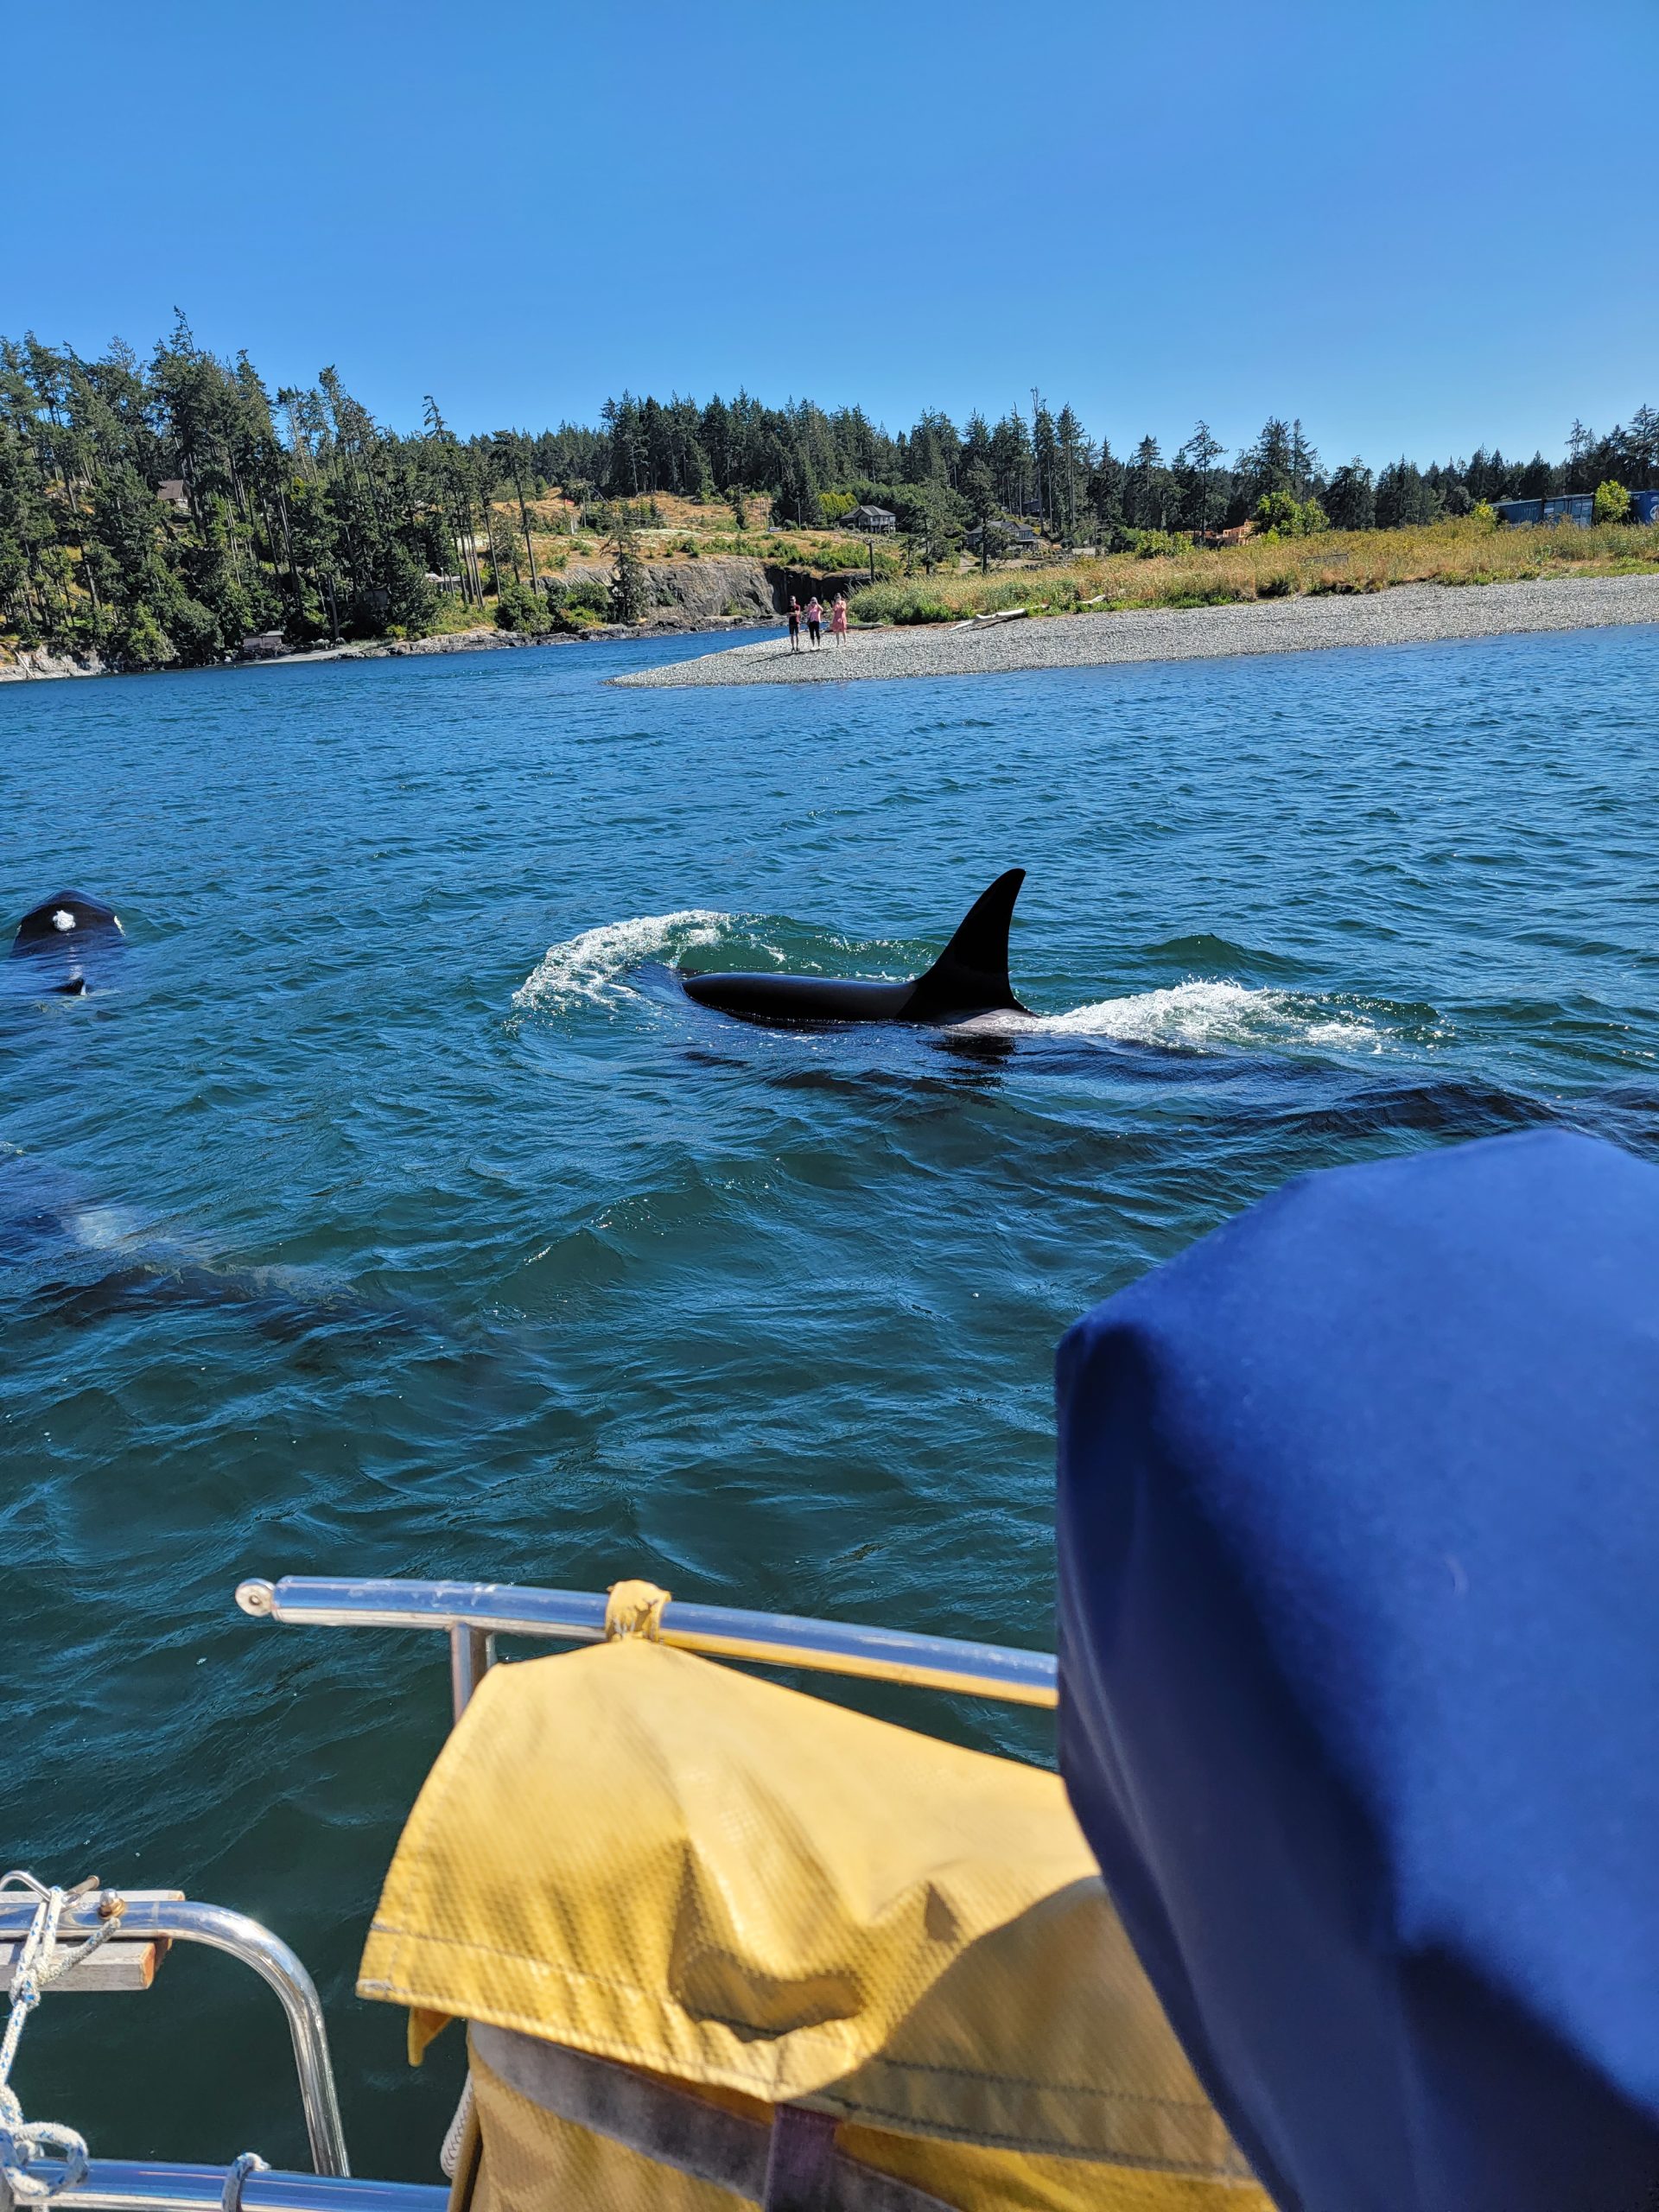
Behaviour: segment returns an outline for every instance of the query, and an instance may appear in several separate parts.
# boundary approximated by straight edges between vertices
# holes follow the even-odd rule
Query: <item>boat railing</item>
[[[1058,1705],[1057,1662],[1047,1654],[997,1645],[805,1618],[670,1600],[662,1605],[654,1632],[665,1644],[708,1656],[877,1680],[1046,1707]],[[604,1641],[607,1600],[604,1594],[490,1583],[288,1577],[277,1580],[246,1580],[236,1589],[237,1602],[248,1614],[293,1625],[423,1630],[448,1636],[454,1710],[458,1718],[493,1656],[493,1639],[499,1635],[586,1643]]]
[[[236,2168],[93,2158],[81,2181],[62,2196],[49,2200],[50,2212],[67,2212],[71,2204],[80,2212],[219,2212],[229,2204],[232,2212],[443,2212],[450,2193],[446,2186],[305,2173],[263,2168],[240,2174]],[[64,2171],[50,2160],[33,2163],[29,2171],[48,2184],[61,2182]]]
[[[350,2172],[323,2015],[315,1986],[303,1963],[289,1947],[257,1922],[233,1910],[176,1896],[96,1891],[67,1897],[57,1923],[58,1940],[67,1947],[105,1934],[111,1904],[119,1903],[119,1950],[157,1941],[193,1942],[226,1952],[257,1973],[279,1997],[287,2017],[311,2155],[317,2176],[344,2177]],[[0,1892],[0,1952],[15,1958],[40,1910],[35,1895]],[[77,2202],[92,2201],[86,2183],[72,2191]],[[73,1987],[73,1969],[64,1986]]]

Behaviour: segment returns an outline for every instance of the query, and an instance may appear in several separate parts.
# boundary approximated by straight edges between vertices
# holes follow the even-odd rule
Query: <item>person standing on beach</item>
[[[801,650],[800,630],[801,611],[798,601],[791,594],[788,608],[788,627],[791,650],[798,652]]]
[[[848,605],[844,594],[838,592],[832,603],[830,613],[830,632],[839,646],[844,646],[848,625]]]
[[[804,617],[812,646],[816,651],[821,645],[823,608],[815,594],[810,600],[804,611]]]

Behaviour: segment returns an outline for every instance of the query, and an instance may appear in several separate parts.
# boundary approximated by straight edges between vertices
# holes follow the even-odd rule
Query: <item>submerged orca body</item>
[[[777,1026],[804,1026],[869,1021],[946,1025],[992,1011],[1028,1012],[1013,993],[1008,975],[1008,926],[1026,871],[1015,868],[999,877],[977,899],[937,961],[920,976],[899,982],[798,976],[776,973],[713,973],[681,970],[681,980],[687,995],[698,1003],[756,1022]]]
[[[91,954],[125,944],[124,933],[115,911],[102,901],[78,893],[64,892],[40,905],[22,918],[10,947],[10,957],[50,964],[62,977],[48,987],[60,995],[78,995],[87,988],[84,961]]]

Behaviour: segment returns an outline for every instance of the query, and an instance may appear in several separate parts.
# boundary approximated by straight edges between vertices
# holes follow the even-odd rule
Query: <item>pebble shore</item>
[[[1611,625],[1659,623],[1659,575],[1567,578],[1478,586],[1405,585],[1376,594],[1308,597],[1183,610],[1140,610],[1025,620],[972,631],[925,626],[852,632],[843,648],[827,639],[820,650],[793,653],[783,637],[612,678],[622,686],[663,687],[742,683],[793,683],[939,676],[1425,643]]]

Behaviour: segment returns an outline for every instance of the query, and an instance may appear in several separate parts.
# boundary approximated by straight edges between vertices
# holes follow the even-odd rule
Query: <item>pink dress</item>
[[[831,607],[830,627],[833,636],[845,636],[847,630],[847,610],[844,601],[837,600]]]

